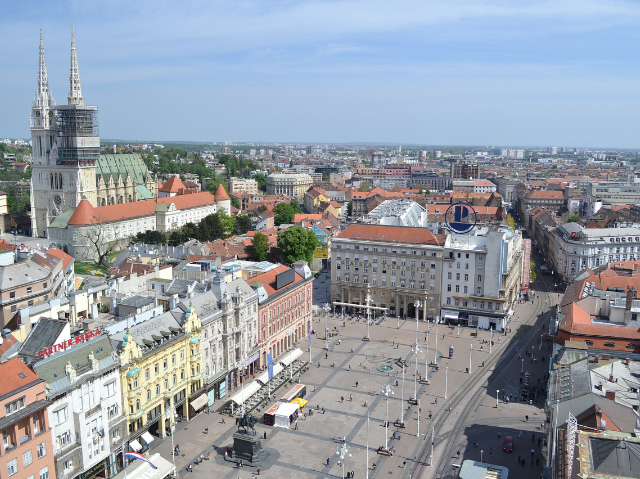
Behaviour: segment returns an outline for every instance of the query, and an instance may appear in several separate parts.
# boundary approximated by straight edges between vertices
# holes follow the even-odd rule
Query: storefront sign
[[[315,257],[318,258],[328,258],[328,248],[316,248],[315,251]]]
[[[42,350],[38,352],[38,359],[42,359],[51,355],[56,352],[63,351],[77,344],[82,343],[89,340],[102,334],[102,330],[99,328],[95,328],[97,329],[79,335],[75,337],[52,346]]]

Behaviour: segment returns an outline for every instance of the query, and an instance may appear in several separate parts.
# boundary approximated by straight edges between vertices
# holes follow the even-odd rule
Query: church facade
[[[49,87],[42,36],[40,36],[38,78],[37,89],[30,116],[32,148],[31,212],[32,236],[47,237],[48,226],[60,214],[70,209],[75,209],[84,198],[95,207],[132,202],[154,198],[157,194],[157,183],[139,155],[100,155],[100,144],[98,122],[98,107],[84,104],[81,87],[77,58],[74,32],[72,27],[69,91],[66,105],[56,105]]]

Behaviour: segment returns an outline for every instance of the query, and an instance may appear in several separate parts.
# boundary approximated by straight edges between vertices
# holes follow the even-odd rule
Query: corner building
[[[444,244],[447,237],[434,235],[429,229],[421,228],[355,224],[349,226],[334,238],[332,244],[331,287],[331,300],[337,302],[365,305],[367,292],[370,291],[371,299],[370,306],[387,307],[387,315],[414,318],[416,314],[415,302],[419,299],[421,304],[417,313],[420,320],[440,314],[440,287]],[[354,312],[363,312],[365,310],[354,308]]]

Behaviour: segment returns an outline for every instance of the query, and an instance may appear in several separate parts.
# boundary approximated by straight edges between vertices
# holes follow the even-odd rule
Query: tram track
[[[504,346],[501,354],[497,354],[485,362],[485,367],[478,370],[463,383],[446,402],[452,404],[465,404],[463,412],[459,415],[451,429],[446,432],[444,450],[440,452],[440,459],[434,464],[430,464],[431,444],[428,440],[420,446],[414,455],[416,459],[414,467],[405,472],[404,477],[421,478],[428,467],[434,473],[432,477],[444,479],[448,477],[448,466],[458,443],[458,437],[464,430],[468,421],[476,411],[488,390],[506,374],[517,356],[510,356],[503,354],[515,346],[515,338]],[[538,335],[537,329],[538,323],[543,321],[543,298],[550,304],[551,296],[544,285],[546,290],[541,292],[534,311],[524,323],[531,326],[531,330],[522,337],[517,339],[518,344],[526,344]],[[447,411],[444,403],[437,416],[429,425],[428,431],[434,428],[436,437],[440,435],[455,407],[451,411]],[[494,372],[500,370],[490,383],[484,384],[489,381],[492,374],[492,367]],[[473,383],[478,383],[475,390],[468,389]],[[463,399],[471,395],[468,402],[463,403]]]

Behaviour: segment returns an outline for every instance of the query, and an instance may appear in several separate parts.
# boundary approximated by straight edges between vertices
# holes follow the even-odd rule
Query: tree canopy
[[[246,233],[251,230],[252,226],[251,219],[245,214],[240,214],[235,217],[235,222],[234,233],[237,235],[242,235]]]
[[[256,233],[252,240],[252,244],[253,254],[256,260],[261,261],[266,261],[269,249],[269,244],[268,237],[261,233]]]
[[[278,233],[278,246],[282,254],[285,263],[291,264],[299,260],[304,260],[311,264],[313,258],[314,250],[319,243],[313,231],[296,225]]]
[[[274,217],[274,221],[275,225],[287,224],[291,224],[293,220],[294,214],[294,210],[290,204],[286,203],[280,203],[273,208]]]

